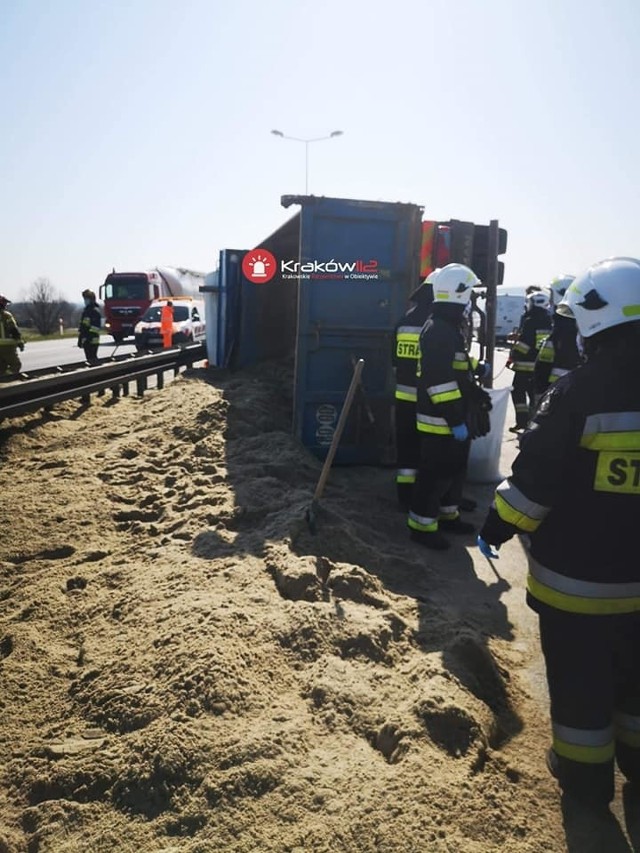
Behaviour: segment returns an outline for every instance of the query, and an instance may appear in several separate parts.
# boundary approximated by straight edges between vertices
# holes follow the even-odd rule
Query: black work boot
[[[613,762],[608,762],[606,766],[590,764],[581,766],[562,758],[551,747],[546,753],[546,763],[550,773],[558,781],[564,797],[574,804],[578,804],[591,810],[606,810],[614,796],[614,785]]]
[[[469,512],[474,511],[477,507],[477,501],[471,498],[463,496],[460,500],[458,507],[460,511]]]
[[[461,520],[460,517],[453,519],[440,519],[438,523],[441,529],[447,532],[457,534],[465,534],[467,535],[475,533],[476,528],[473,524]]]
[[[635,788],[637,792],[640,792],[640,756],[637,749],[620,742],[619,741],[616,745],[616,759],[618,767],[621,772],[630,784]]]
[[[428,548],[435,550],[445,550],[450,547],[450,543],[438,530],[430,532],[411,530],[410,535],[411,540]]]

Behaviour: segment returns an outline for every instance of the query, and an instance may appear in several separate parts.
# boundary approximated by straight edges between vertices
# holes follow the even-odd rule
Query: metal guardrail
[[[57,368],[48,368],[38,371],[34,378],[28,378],[0,386],[0,419],[15,417],[42,409],[47,409],[59,402],[70,399],[80,399],[89,403],[91,393],[102,392],[109,388],[115,397],[128,395],[130,383],[135,381],[137,396],[142,396],[147,388],[148,376],[157,375],[157,388],[162,389],[164,382],[164,372],[171,369],[177,375],[181,367],[190,367],[196,362],[206,359],[206,348],[204,344],[192,344],[160,351],[156,353],[131,354],[116,360],[104,360],[93,366],[87,366],[84,361],[80,367],[56,373]]]
[[[79,361],[60,365],[55,365],[27,370],[22,370],[18,375],[14,374],[5,374],[0,377],[0,389],[6,384],[13,382],[41,378],[45,376],[58,375],[82,369],[91,366],[85,359]],[[138,352],[127,352],[118,356],[114,355],[98,359],[94,366],[99,366],[129,360],[142,354]],[[152,352],[148,350],[143,353],[145,354]]]

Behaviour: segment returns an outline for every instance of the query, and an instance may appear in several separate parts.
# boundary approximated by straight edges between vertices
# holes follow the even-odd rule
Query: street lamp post
[[[282,138],[305,143],[305,195],[308,195],[308,168],[309,158],[308,160],[309,144],[311,143],[329,139],[343,135],[342,130],[336,130],[325,136],[314,138],[300,138],[286,135],[280,131],[273,129],[271,133]]]

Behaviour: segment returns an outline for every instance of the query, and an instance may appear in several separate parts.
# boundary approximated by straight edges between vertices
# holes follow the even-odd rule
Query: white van
[[[521,318],[525,308],[525,295],[506,294],[497,293],[495,328],[495,342],[499,344],[504,344],[512,333],[518,329]],[[484,313],[486,310],[486,304],[484,298],[478,298],[478,306]]]
[[[174,319],[173,324],[172,345],[186,344],[205,341],[206,335],[206,328],[204,300],[188,297],[165,297],[152,302],[136,325],[134,330],[136,350],[163,348],[161,332],[161,309],[167,302],[172,301]]]
[[[497,342],[505,342],[508,337],[518,329],[523,314],[525,309],[525,297],[516,295],[498,294],[497,298],[495,328],[495,338]]]

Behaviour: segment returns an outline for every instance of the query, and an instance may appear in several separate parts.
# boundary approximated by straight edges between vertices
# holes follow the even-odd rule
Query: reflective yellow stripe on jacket
[[[9,335],[8,330],[8,326],[14,327],[7,318],[7,320],[2,316],[2,312],[0,312],[0,346],[9,346],[16,347],[19,341],[15,338]]]
[[[517,341],[513,346],[513,350],[515,353],[519,353],[523,355],[527,355],[530,352],[531,348],[526,342],[521,341]]]
[[[552,363],[555,357],[555,348],[551,339],[547,337],[542,343],[538,354],[538,358],[541,362]]]
[[[461,399],[462,395],[457,382],[454,381],[431,386],[426,389],[433,403],[440,403],[447,402],[458,399]]]
[[[400,384],[396,384],[395,395],[395,399],[411,402],[417,402],[417,389],[415,386],[411,386]]]
[[[452,365],[454,370],[463,371],[467,371],[470,366],[469,360],[466,352],[456,352],[454,355],[454,359]]]
[[[570,370],[565,368],[553,367],[550,373],[549,378],[549,383],[554,383],[563,376],[570,372]]]
[[[443,435],[452,435],[452,431],[447,422],[444,418],[434,417],[417,413],[417,428],[419,432]]]
[[[529,555],[529,572],[527,580],[527,589],[535,599],[556,609],[573,613],[596,615],[610,615],[640,612],[640,582],[621,582],[615,583],[586,581],[572,578],[549,569],[539,563]]]
[[[587,417],[580,443],[581,447],[591,450],[640,450],[640,412],[617,412],[596,414]]]
[[[530,533],[536,530],[549,512],[550,508],[530,500],[512,483],[510,479],[506,479],[497,487],[495,495],[495,508],[501,519],[517,528],[522,532]]]

